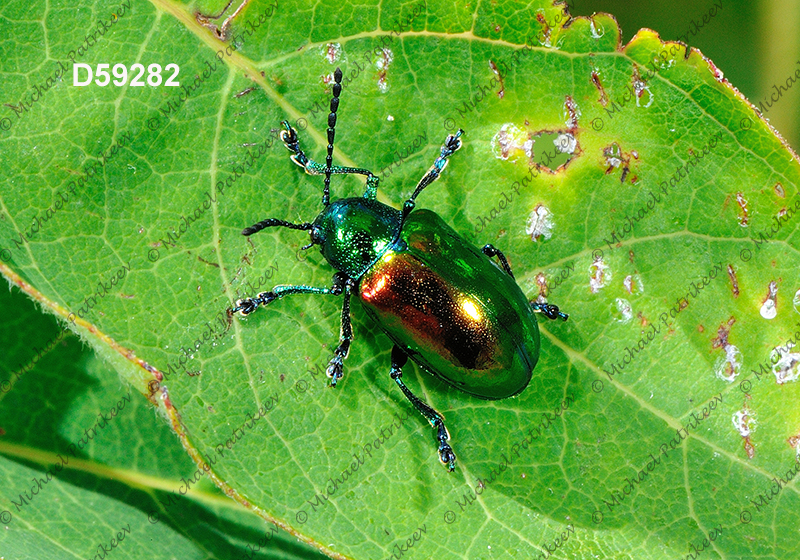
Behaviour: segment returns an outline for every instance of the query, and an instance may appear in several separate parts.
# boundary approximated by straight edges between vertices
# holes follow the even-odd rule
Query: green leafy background
[[[330,391],[319,371],[337,342],[340,299],[300,296],[279,301],[191,351],[187,371],[167,372],[225,309],[269,271],[263,290],[275,283],[329,284],[332,271],[316,251],[296,252],[308,239],[300,232],[269,230],[247,241],[240,228],[267,217],[309,221],[318,212],[322,180],[302,174],[278,143],[250,168],[170,248],[161,241],[247,160],[247,150],[268,138],[281,119],[306,119],[301,138],[311,154],[323,155],[324,114],[310,110],[329,95],[320,78],[335,68],[324,56],[328,41],[341,44],[339,64],[347,76],[416,3],[294,5],[280,1],[274,15],[251,37],[235,39],[237,50],[167,119],[158,111],[178,95],[174,88],[74,87],[64,79],[1,137],[0,247],[12,252],[1,268],[6,277],[63,320],[124,264],[132,270],[73,329],[103,361],[84,351],[73,335],[0,397],[0,508],[14,515],[0,535],[3,558],[88,557],[127,522],[133,529],[114,557],[236,557],[272,526],[224,500],[205,478],[185,504],[162,512],[165,521],[152,525],[146,516],[198,468],[177,447],[170,425],[196,464],[214,458],[212,477],[238,503],[333,556],[385,559],[422,526],[426,532],[406,555],[450,558],[536,557],[571,525],[575,532],[555,555],[566,558],[676,558],[718,526],[723,527],[707,558],[792,557],[798,553],[798,489],[792,482],[758,512],[750,502],[793,466],[797,452],[789,440],[800,432],[797,382],[778,385],[771,374],[758,379],[750,373],[797,330],[797,218],[759,248],[750,241],[798,198],[798,159],[697,50],[658,62],[663,43],[644,30],[622,51],[616,21],[602,14],[550,29],[549,46],[536,44],[504,78],[505,96],[489,95],[463,116],[456,110],[494,77],[488,60],[500,64],[565,10],[546,2],[458,4],[431,2],[393,44],[385,93],[373,62],[344,88],[335,158],[379,171],[423,133],[428,143],[382,182],[382,200],[398,206],[436,155],[449,118],[466,131],[463,147],[418,203],[437,212],[476,245],[492,242],[506,253],[525,293],[538,295],[537,274],[552,282],[568,266],[575,271],[547,297],[571,314],[569,322],[542,324],[542,356],[527,390],[514,399],[488,403],[463,395],[409,365],[404,373],[409,385],[446,416],[459,466],[451,475],[437,462],[431,429],[413,415],[315,510],[310,503],[410,406],[388,377],[390,343],[354,304],[355,340],[340,387]],[[80,62],[178,63],[181,83],[190,83],[225,45],[194,20],[194,10],[217,11],[222,6],[132,2],[131,8]],[[3,51],[3,97],[14,103],[47,77],[96,21],[118,11],[119,2],[87,5],[4,5],[2,13],[22,38]],[[576,158],[556,174],[542,173],[478,234],[475,227],[529,170],[527,156],[497,159],[491,140],[507,122],[528,133],[567,129],[567,95],[578,107]],[[4,294],[4,347],[9,349],[4,381],[58,330],[53,321]],[[12,504],[67,446],[127,392],[133,386],[133,404],[83,455],[18,513]],[[734,267],[740,293],[735,298],[727,273],[715,279],[612,381],[603,373],[717,262]],[[20,250],[12,243],[92,161],[127,134],[133,139]],[[618,246],[603,240],[645,204],[653,190],[718,134],[721,141]],[[603,504],[717,394],[723,403],[612,511]],[[570,407],[466,508],[457,504],[512,455],[512,448],[567,398]],[[655,61],[660,71],[647,81],[648,91],[610,117],[590,76],[596,72],[609,100],[621,100],[637,66]],[[731,384],[713,373],[726,354],[713,341],[733,317],[727,341],[740,351],[739,377]],[[220,458],[214,450],[272,397],[279,403]],[[533,240],[525,232],[527,217],[540,204],[553,213],[552,237]],[[754,419],[751,458],[731,416],[746,408]],[[629,159],[629,173],[609,167],[604,151],[615,143]],[[361,193],[361,181],[350,176],[332,181],[336,197]],[[603,250],[604,286],[594,293],[589,287],[596,250]],[[275,557],[306,556],[293,537],[282,533]],[[759,313],[773,280],[777,287],[777,317],[768,321]],[[234,22],[234,34],[266,7],[254,2]],[[168,424],[157,422],[139,391],[148,397]],[[743,228],[737,192],[746,200],[749,222]],[[617,299],[628,300],[633,318],[622,316]],[[551,148],[538,140],[534,153]]]

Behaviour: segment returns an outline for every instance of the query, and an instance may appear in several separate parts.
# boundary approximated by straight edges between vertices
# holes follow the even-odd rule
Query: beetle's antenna
[[[311,223],[296,224],[282,220],[271,218],[257,223],[242,230],[242,235],[247,236],[251,235],[268,227],[278,226],[281,227],[286,227],[291,229],[304,230],[309,230],[313,227]]]
[[[336,114],[339,104],[339,98],[341,91],[342,71],[338,66],[334,72],[334,84],[332,90],[333,96],[330,102],[330,112],[328,116],[327,138],[328,140],[326,164],[324,190],[322,203],[325,207],[330,204],[330,183],[332,163],[332,157],[334,145],[336,118]]]

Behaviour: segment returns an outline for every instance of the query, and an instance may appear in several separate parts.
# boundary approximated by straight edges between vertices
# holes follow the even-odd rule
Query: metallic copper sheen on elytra
[[[490,399],[504,398],[519,393],[527,386],[538,357],[539,339],[536,320],[528,301],[514,280],[463,239],[432,211],[416,210],[405,222],[399,238],[365,273],[360,280],[358,292],[365,308],[391,339],[427,370],[467,393]]]

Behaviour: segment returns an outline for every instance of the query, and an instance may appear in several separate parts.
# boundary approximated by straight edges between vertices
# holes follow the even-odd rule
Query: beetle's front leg
[[[460,148],[462,144],[460,137],[464,132],[460,128],[455,134],[448,135],[440,150],[440,156],[436,158],[432,166],[419,182],[410,198],[405,201],[403,209],[403,222],[416,205],[415,201],[417,197],[426,187],[436,180],[447,165],[447,158]]]
[[[329,169],[326,164],[322,164],[308,158],[300,146],[296,131],[287,121],[281,121],[285,129],[281,131],[280,136],[286,147],[293,155],[290,157],[293,162],[304,168],[305,172],[311,175],[322,175],[328,172],[332,174],[359,174],[367,176],[365,198],[375,199],[377,195],[377,191],[379,184],[379,177],[375,176],[372,172],[366,169],[342,166],[331,166]]]
[[[326,371],[327,376],[331,379],[330,386],[335,388],[338,381],[343,375],[343,360],[348,356],[350,346],[352,339],[352,330],[350,314],[350,299],[351,293],[354,283],[352,279],[341,273],[337,273],[334,277],[334,285],[338,283],[339,289],[344,291],[341,321],[340,338],[340,343],[334,352],[334,356],[328,364]]]
[[[276,300],[288,295],[299,294],[323,294],[338,295],[342,293],[343,287],[343,279],[337,278],[338,274],[334,276],[332,288],[323,288],[301,285],[280,285],[273,287],[272,291],[259,293],[255,298],[244,298],[236,300],[236,306],[228,310],[228,317],[238,312],[243,316],[247,316],[256,310],[260,306],[265,306]]]
[[[438,452],[440,461],[446,466],[450,472],[454,471],[456,457],[449,443],[450,436],[445,425],[443,416],[412,393],[402,381],[402,367],[406,364],[408,356],[402,349],[395,345],[392,350],[392,355],[391,376],[417,411],[421,413],[437,431],[437,440],[439,444]]]

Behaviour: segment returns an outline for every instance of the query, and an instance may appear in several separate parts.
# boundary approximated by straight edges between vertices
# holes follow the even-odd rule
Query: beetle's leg
[[[448,467],[449,471],[453,472],[455,464],[456,457],[452,449],[448,443],[450,437],[445,425],[443,416],[420,399],[414,395],[402,381],[402,367],[406,364],[408,355],[395,345],[392,350],[392,363],[390,375],[400,388],[406,397],[419,413],[420,412],[437,431],[437,440],[439,444],[439,449],[438,449],[440,461]]]
[[[339,166],[332,166],[332,158],[335,136],[335,128],[341,90],[342,72],[338,66],[334,72],[334,83],[332,89],[332,97],[330,103],[330,112],[328,116],[327,138],[328,142],[327,148],[326,163],[322,165],[309,159],[300,148],[295,130],[286,121],[282,121],[286,130],[281,131],[281,138],[288,149],[294,154],[291,158],[295,163],[303,167],[308,174],[325,174],[323,197],[322,202],[325,207],[330,203],[330,179],[332,174],[361,174],[367,176],[366,188],[364,198],[376,199],[379,180],[371,171],[365,169]]]
[[[269,292],[261,292],[254,298],[243,298],[236,301],[236,306],[228,310],[228,315],[238,312],[243,316],[247,316],[253,312],[261,305],[265,306],[274,301],[288,295],[299,294],[322,294],[339,295],[343,292],[344,280],[343,276],[338,273],[333,276],[333,282],[331,288],[323,288],[300,285],[280,285],[276,286]]]
[[[344,292],[341,321],[340,339],[340,343],[334,352],[335,356],[328,364],[326,371],[327,376],[331,378],[330,386],[335,388],[338,381],[343,375],[343,360],[348,356],[352,338],[352,330],[350,314],[350,299],[351,293],[354,283],[349,277],[342,276],[342,280]]]
[[[553,320],[560,318],[564,321],[568,320],[568,315],[560,311],[558,306],[553,304],[545,303],[529,302],[534,312],[542,313],[549,319]]]
[[[303,168],[309,175],[327,175],[328,169],[326,165],[314,161],[308,158],[300,147],[296,132],[287,121],[281,121],[285,128],[281,133],[281,138],[288,150],[295,154],[291,156],[292,161]],[[375,199],[377,195],[377,191],[379,184],[379,177],[375,175],[370,171],[366,169],[341,166],[331,166],[330,171],[331,174],[358,174],[367,176],[365,198]]]
[[[440,174],[447,164],[447,158],[460,148],[462,144],[460,137],[464,132],[460,128],[455,135],[448,135],[444,143],[441,148],[440,156],[436,159],[431,167],[419,182],[410,198],[404,203],[403,214],[403,220],[412,211],[415,206],[415,199],[422,191],[426,187],[438,178]]]
[[[486,244],[481,250],[486,255],[491,258],[492,257],[497,256],[501,264],[503,269],[514,279],[514,276],[510,266],[506,258],[502,252],[490,244]]]

